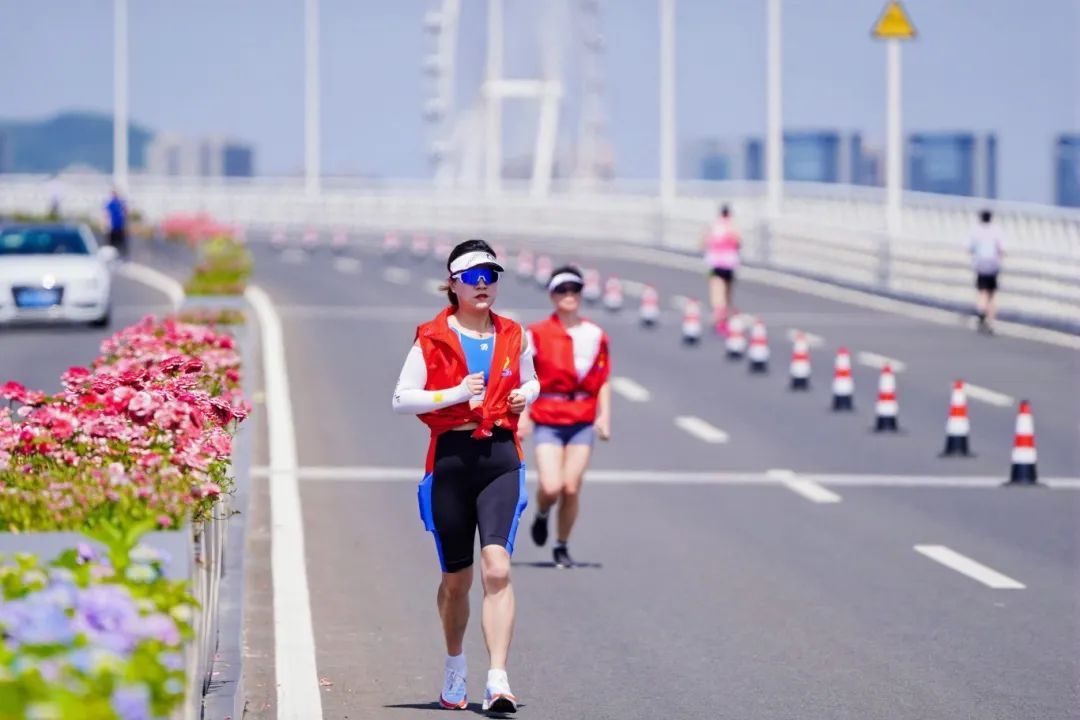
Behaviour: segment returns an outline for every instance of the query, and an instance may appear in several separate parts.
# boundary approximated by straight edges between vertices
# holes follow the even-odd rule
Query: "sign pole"
[[[903,156],[902,147],[902,84],[901,47],[899,39],[890,39],[886,41],[887,61],[887,106],[886,217],[887,233],[895,238],[902,232]]]

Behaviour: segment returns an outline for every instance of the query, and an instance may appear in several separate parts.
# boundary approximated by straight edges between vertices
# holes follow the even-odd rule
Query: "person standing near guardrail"
[[[467,672],[462,642],[468,621],[474,540],[479,528],[483,590],[482,623],[490,661],[482,710],[499,713],[515,712],[518,704],[510,689],[506,669],[515,613],[510,561],[520,517],[527,504],[524,455],[517,432],[519,418],[540,392],[528,336],[523,326],[490,311],[497,295],[499,275],[504,271],[491,247],[483,240],[468,240],[454,247],[447,261],[449,306],[417,329],[415,342],[404,363],[393,397],[393,409],[400,414],[416,414],[431,430],[425,474],[418,488],[419,511],[426,530],[433,533],[442,571],[437,601],[447,649],[441,706],[450,710],[467,708]]]
[[[127,209],[117,190],[113,189],[109,200],[104,207],[108,218],[110,244],[116,248],[119,257],[126,258],[127,254],[127,233],[126,229],[127,215]]]
[[[708,279],[710,300],[717,334],[726,335],[728,320],[731,310],[735,273],[740,261],[739,254],[741,239],[732,222],[730,207],[725,204],[720,207],[718,216],[705,232],[702,239],[702,249],[709,272]]]
[[[548,513],[558,503],[557,535],[552,557],[557,568],[571,568],[574,564],[566,545],[578,515],[580,491],[596,437],[607,442],[611,434],[611,393],[609,384],[610,364],[607,335],[599,326],[579,315],[584,281],[581,271],[574,266],[562,266],[553,272],[547,286],[555,310],[550,317],[529,327],[541,391],[527,416],[522,418],[520,429],[523,436],[532,432],[539,479],[536,514],[531,530],[533,541],[542,547],[548,539]]]
[[[980,214],[980,222],[973,231],[968,241],[968,249],[976,276],[976,312],[978,319],[977,331],[987,334],[993,334],[992,324],[996,313],[995,295],[998,287],[998,279],[1004,254],[1003,243],[1003,234],[1000,228],[993,223],[993,216],[991,210],[983,210]]]

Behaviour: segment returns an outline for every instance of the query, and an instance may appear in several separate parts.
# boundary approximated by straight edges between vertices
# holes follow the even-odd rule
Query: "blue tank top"
[[[490,368],[493,354],[494,336],[482,339],[477,339],[469,336],[454,328],[462,347],[467,363],[469,374],[483,371],[485,384],[489,381]]]

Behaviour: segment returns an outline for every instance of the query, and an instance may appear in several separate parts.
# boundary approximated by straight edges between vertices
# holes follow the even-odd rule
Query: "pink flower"
[[[205,366],[202,360],[195,358],[190,358],[185,364],[183,368],[183,373],[197,373],[202,372]]]
[[[167,515],[162,514],[158,516],[156,520],[159,527],[166,528],[171,527],[174,521]]]
[[[143,389],[135,393],[128,404],[127,409],[130,415],[136,419],[141,420],[145,419],[152,413],[155,408],[155,401],[152,395]]]
[[[22,384],[13,381],[9,381],[0,387],[0,398],[21,403],[25,401],[26,389]]]

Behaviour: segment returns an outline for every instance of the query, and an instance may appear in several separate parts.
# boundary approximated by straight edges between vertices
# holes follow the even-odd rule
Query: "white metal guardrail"
[[[654,194],[655,183],[623,182],[592,189],[557,183],[549,199],[530,199],[527,187],[508,184],[496,200],[476,192],[439,190],[424,180],[384,182],[326,179],[319,198],[306,198],[301,178],[206,179],[137,177],[132,178],[131,203],[148,218],[157,221],[173,212],[206,211],[220,220],[256,225],[344,227],[373,232],[421,230],[469,235],[573,238],[588,241],[621,241],[695,251],[704,224],[715,215],[717,202],[730,202],[746,239],[748,260],[767,266],[910,297],[949,304],[969,304],[973,291],[965,244],[980,208],[991,207],[1006,236],[1006,263],[1001,292],[1002,307],[1029,319],[1080,326],[1080,211],[1055,207],[913,193],[905,195],[902,236],[891,238],[884,232],[883,192],[878,188],[788,183],[781,217],[768,223],[764,216],[763,185],[745,182],[683,182],[678,199],[665,206]],[[47,211],[50,201],[46,177],[0,175],[0,213]],[[99,215],[109,189],[106,177],[65,177],[62,210],[67,213]]]

